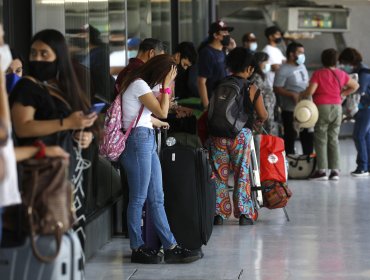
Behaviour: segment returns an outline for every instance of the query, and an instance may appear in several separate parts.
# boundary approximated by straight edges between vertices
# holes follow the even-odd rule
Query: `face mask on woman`
[[[305,60],[305,55],[303,54],[299,54],[296,60],[296,62],[299,66],[300,65],[304,64]]]
[[[8,73],[10,74],[6,74],[6,84],[7,92],[10,93],[14,88],[17,83],[21,78],[17,74],[13,73]]]
[[[57,62],[56,60],[52,62],[44,61],[30,61],[29,66],[30,64],[30,74],[37,79],[41,81],[46,81],[51,79],[56,78],[58,70],[57,67]]]
[[[345,72],[349,73],[349,74],[353,72],[354,67],[352,65],[346,64],[342,66],[342,68]]]

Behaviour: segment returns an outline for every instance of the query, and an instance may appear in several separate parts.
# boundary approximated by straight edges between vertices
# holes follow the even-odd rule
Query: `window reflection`
[[[171,48],[170,41],[171,43],[171,13],[170,0],[127,0],[127,5],[128,39],[137,38],[142,40],[146,38],[155,38],[164,42],[168,48]]]
[[[193,42],[197,47],[204,39],[204,34],[207,34],[207,30],[205,28],[207,21],[207,17],[203,16],[207,14],[207,1],[197,0],[179,0],[179,42],[188,41]]]
[[[109,36],[110,52],[110,56],[109,60],[110,64],[110,74],[116,77],[118,74],[124,67],[127,63],[126,58],[126,49],[125,45],[126,41],[126,20],[125,5],[124,1],[120,0],[109,0],[109,9],[108,13],[110,30]]]

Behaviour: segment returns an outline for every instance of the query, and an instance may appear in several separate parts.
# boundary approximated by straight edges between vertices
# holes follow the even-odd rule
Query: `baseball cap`
[[[137,47],[138,48],[141,42],[141,40],[140,39],[136,37],[131,37],[133,38],[129,38],[127,41],[128,47],[133,48]]]
[[[231,27],[227,26],[225,22],[221,20],[219,20],[217,21],[212,23],[209,28],[209,35],[211,35],[220,31],[228,31],[230,32],[234,30],[234,27]]]
[[[243,36],[242,41],[245,42],[255,42],[257,41],[256,37],[254,33],[247,33]]]

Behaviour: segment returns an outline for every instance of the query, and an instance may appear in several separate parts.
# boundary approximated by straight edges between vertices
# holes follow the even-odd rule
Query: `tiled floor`
[[[222,226],[216,227],[208,245],[204,247],[204,259],[191,264],[179,265],[142,265],[130,263],[130,251],[127,239],[115,238],[100,251],[95,257],[88,261],[86,268],[86,280],[147,279],[169,280],[178,279],[221,279],[276,280],[285,279],[294,280],[317,279],[340,280],[344,279],[353,280],[370,279],[370,176],[365,178],[351,178],[348,172],[355,168],[355,150],[351,140],[341,140],[341,148],[342,174],[339,182],[330,181],[324,182],[296,181],[290,180],[289,185],[293,192],[293,196],[287,208],[291,221],[287,222],[282,210],[261,209],[258,221],[252,226],[240,227],[236,220],[232,219]]]

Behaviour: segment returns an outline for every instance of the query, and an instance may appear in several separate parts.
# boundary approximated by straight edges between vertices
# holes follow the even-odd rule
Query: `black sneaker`
[[[333,170],[332,170],[329,176],[329,180],[339,180],[339,173],[337,171]]]
[[[223,225],[223,219],[220,215],[216,215],[214,218],[214,225]]]
[[[239,225],[243,226],[244,225],[253,225],[254,221],[253,223],[253,219],[250,218],[243,214],[242,214],[239,219]]]
[[[365,170],[356,169],[355,171],[351,172],[351,175],[355,177],[365,177],[369,175],[369,172]]]
[[[170,264],[179,263],[188,263],[193,262],[200,259],[202,256],[199,251],[200,250],[191,250],[183,248],[178,245],[177,245],[172,249],[168,249],[164,251],[164,261],[167,263],[172,263]]]
[[[161,258],[156,250],[149,249],[144,247],[143,245],[136,250],[132,250],[131,261],[133,263],[152,264],[157,264],[161,262]]]

